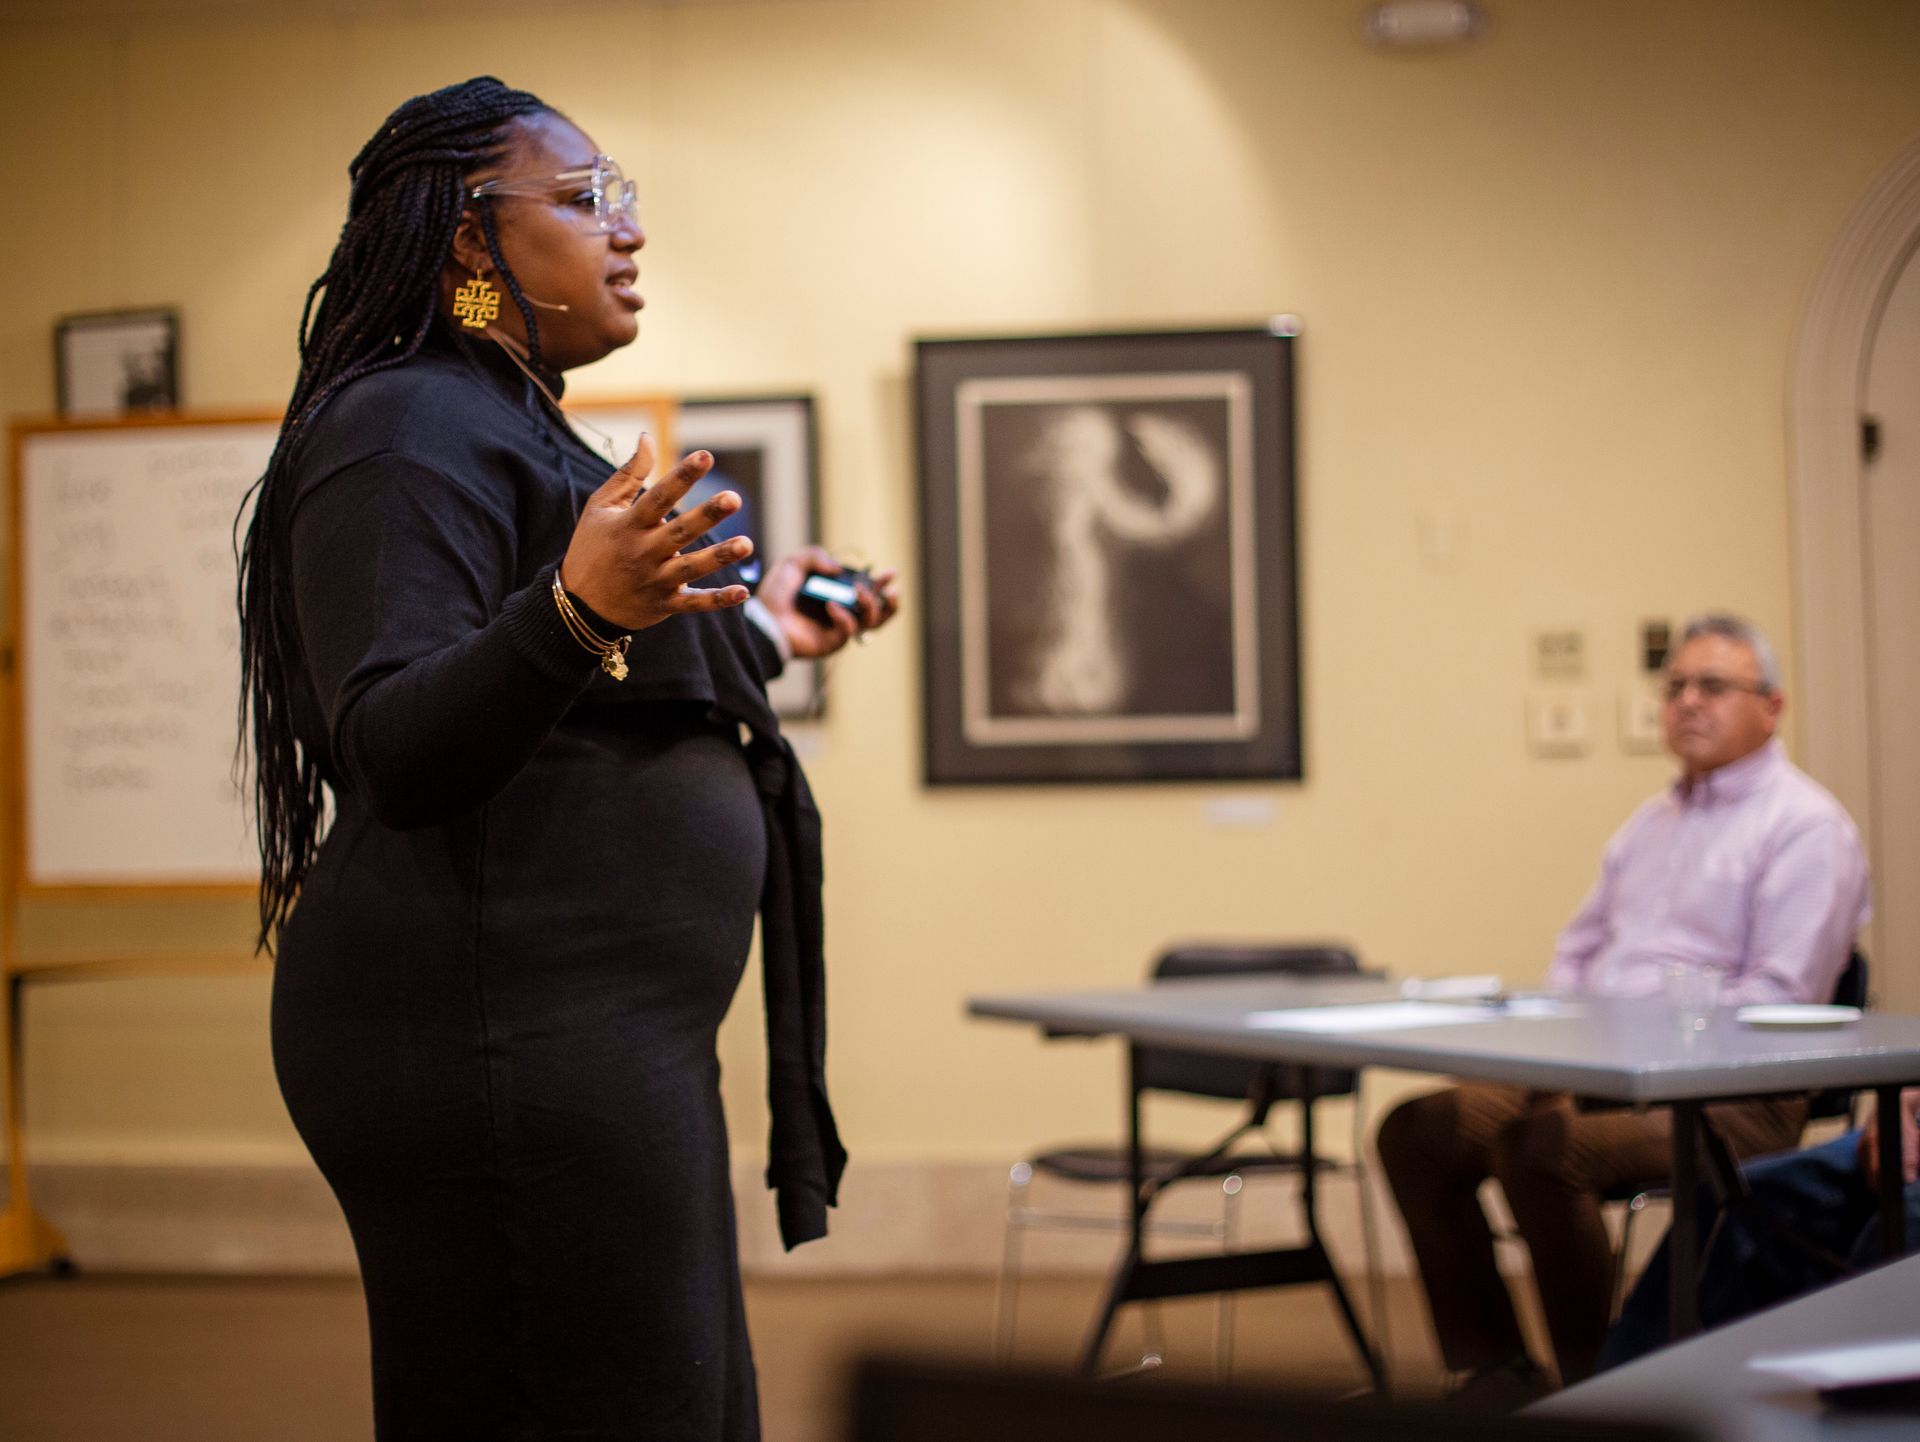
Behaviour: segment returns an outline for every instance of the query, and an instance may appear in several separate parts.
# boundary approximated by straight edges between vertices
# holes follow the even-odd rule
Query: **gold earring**
[[[483,330],[500,315],[501,292],[488,281],[480,270],[476,269],[472,280],[460,287],[454,296],[453,313],[465,329]]]

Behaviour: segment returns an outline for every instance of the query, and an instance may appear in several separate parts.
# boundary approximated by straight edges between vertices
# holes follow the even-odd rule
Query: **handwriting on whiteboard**
[[[250,823],[234,775],[238,665],[233,527],[237,506],[272,452],[273,424],[208,424],[33,433],[21,448],[19,672],[27,810],[26,877],[29,884],[126,885],[242,881],[257,873]]]

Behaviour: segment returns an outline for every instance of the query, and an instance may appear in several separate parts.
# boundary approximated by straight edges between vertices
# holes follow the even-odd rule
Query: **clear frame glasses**
[[[1690,686],[1705,700],[1716,700],[1732,692],[1742,692],[1755,695],[1767,695],[1770,689],[1764,685],[1709,673],[1701,675],[1670,674],[1663,682],[1662,694],[1669,703],[1680,701]]]
[[[567,198],[576,208],[585,229],[608,234],[623,224],[635,228],[639,227],[635,183],[625,177],[618,164],[607,155],[596,155],[590,168],[570,170],[546,177],[496,179],[471,187],[467,194],[474,199],[500,195],[528,196],[555,199],[561,187],[579,185],[579,194]]]

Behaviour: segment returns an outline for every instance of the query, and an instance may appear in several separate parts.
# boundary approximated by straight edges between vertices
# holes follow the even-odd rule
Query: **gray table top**
[[[1382,1066],[1551,1090],[1634,1104],[1762,1095],[1772,1092],[1920,1083],[1920,1016],[1869,1014],[1854,1024],[1812,1029],[1761,1029],[1736,1023],[1732,1008],[1721,1008],[1705,1032],[1684,1035],[1673,1026],[1662,998],[1585,1001],[1570,1015],[1548,1017],[1490,1016],[1461,1024],[1337,1034],[1250,1026],[1248,1017],[1255,1012],[1390,999],[1398,989],[1380,978],[1265,978],[1187,979],[1113,990],[973,998],[967,1010],[976,1017],[1018,1021],[1061,1032],[1124,1035],[1135,1040],[1258,1059],[1343,1066]]]
[[[1648,1418],[1689,1424],[1715,1442],[1911,1442],[1920,1432],[1920,1410],[1877,1412],[1828,1408],[1815,1394],[1783,1379],[1747,1369],[1746,1362],[1755,1355],[1910,1338],[1920,1331],[1920,1256],[1911,1258],[1825,1289],[1667,1349],[1569,1389],[1527,1410],[1525,1416]]]

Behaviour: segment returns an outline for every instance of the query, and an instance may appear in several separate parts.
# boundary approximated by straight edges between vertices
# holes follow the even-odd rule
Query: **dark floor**
[[[81,1277],[15,1278],[0,1284],[0,1442],[339,1442],[371,1436],[364,1326],[357,1283],[349,1279]],[[760,1281],[747,1287],[761,1386],[764,1429],[769,1442],[830,1442],[839,1436],[843,1375],[852,1360],[873,1349],[984,1358],[990,1347],[992,1286],[986,1279]],[[1315,1391],[1344,1392],[1366,1381],[1329,1302],[1316,1287],[1247,1295],[1236,1312],[1236,1377],[1246,1381],[1280,1379]],[[1038,1365],[1071,1360],[1098,1297],[1096,1278],[1030,1279],[1023,1290],[1018,1357]],[[1162,1307],[1167,1379],[1211,1380],[1215,1307],[1201,1300]],[[1415,1290],[1403,1280],[1390,1287],[1389,1306],[1400,1360],[1395,1381],[1418,1392],[1435,1386]],[[1141,1350],[1140,1319],[1127,1318],[1110,1351],[1115,1365]]]

